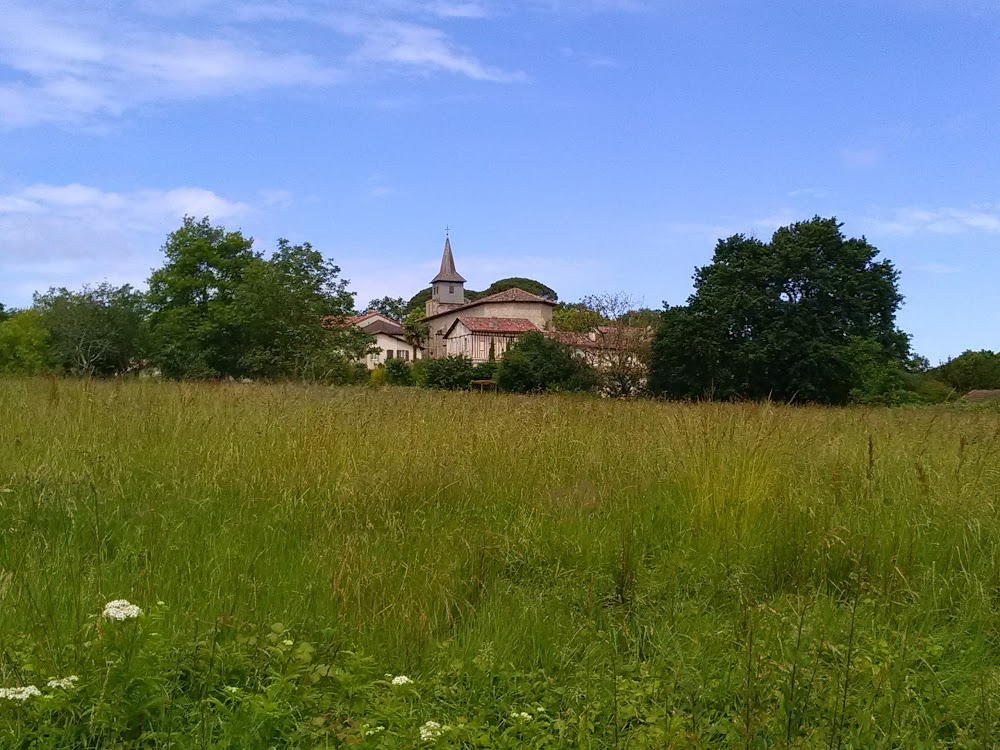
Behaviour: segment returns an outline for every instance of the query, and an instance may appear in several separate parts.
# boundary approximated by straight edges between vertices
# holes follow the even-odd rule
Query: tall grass
[[[369,654],[380,671],[424,676],[455,712],[552,691],[558,708],[573,715],[571,747],[588,735],[600,746],[991,747],[998,725],[1000,578],[1000,414],[982,411],[795,408],[764,404],[673,404],[294,386],[0,380],[0,650],[19,646],[53,674],[73,671],[90,616],[111,599],[124,598],[148,606],[163,601],[162,633],[180,645],[226,621],[282,625],[306,638]],[[14,674],[13,660],[0,658],[0,685]]]

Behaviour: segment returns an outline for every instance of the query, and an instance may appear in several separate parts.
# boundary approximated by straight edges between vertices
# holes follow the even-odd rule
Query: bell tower
[[[447,234],[440,269],[437,275],[431,280],[432,296],[426,306],[426,315],[430,316],[450,307],[455,307],[465,304],[464,287],[465,279],[457,272],[450,242],[450,238]]]

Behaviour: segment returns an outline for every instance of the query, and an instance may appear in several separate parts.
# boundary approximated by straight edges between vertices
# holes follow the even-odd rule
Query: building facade
[[[410,343],[404,336],[404,329],[397,321],[380,313],[367,313],[347,319],[347,324],[356,326],[373,337],[375,346],[378,351],[374,351],[361,360],[371,370],[391,359],[397,358],[406,361],[413,361],[423,357],[423,349]]]
[[[511,344],[527,331],[546,331],[552,329],[552,313],[555,306],[554,302],[517,288],[510,289],[472,301],[466,301],[464,288],[465,280],[457,271],[450,239],[446,239],[439,273],[431,280],[432,295],[426,304],[424,321],[428,327],[428,340],[426,344],[426,356],[434,358],[458,355],[468,356],[476,362],[487,361],[490,347],[498,360]]]

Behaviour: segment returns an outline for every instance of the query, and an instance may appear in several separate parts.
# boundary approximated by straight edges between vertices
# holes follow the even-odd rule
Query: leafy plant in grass
[[[388,385],[405,386],[409,386],[413,385],[413,376],[410,364],[402,359],[395,358],[386,361],[384,366],[385,374],[385,381]]]
[[[458,355],[442,358],[424,360],[422,376],[422,384],[426,387],[445,390],[466,390],[475,376],[472,361],[467,357]]]
[[[594,371],[582,358],[575,356],[571,350],[537,332],[529,332],[523,336],[509,349],[497,368],[496,380],[502,390],[522,393],[552,391],[582,391],[592,389],[596,381]]]

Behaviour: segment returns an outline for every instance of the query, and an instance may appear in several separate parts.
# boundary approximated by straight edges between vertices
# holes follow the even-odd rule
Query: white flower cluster
[[[419,731],[421,740],[430,741],[436,739],[442,734],[443,730],[442,726],[438,722],[432,721],[428,721],[423,725],[421,726]]]
[[[406,685],[412,683],[412,680],[408,677],[404,675],[399,675],[392,678],[391,683],[392,685],[399,686]]]
[[[384,725],[378,725],[374,727],[366,723],[363,727],[365,736],[371,736],[386,730]]]
[[[141,609],[136,605],[132,604],[126,600],[114,600],[106,604],[103,611],[103,616],[111,620],[122,621],[137,618],[141,613]]]
[[[59,679],[52,679],[47,682],[47,687],[51,688],[64,689],[68,690],[79,680],[79,676],[73,675]]]
[[[41,695],[41,691],[36,687],[32,685],[12,688],[0,688],[0,699],[18,700],[23,701],[35,696]]]
[[[532,720],[532,715],[526,712],[515,712],[511,714],[513,719],[527,722]]]

